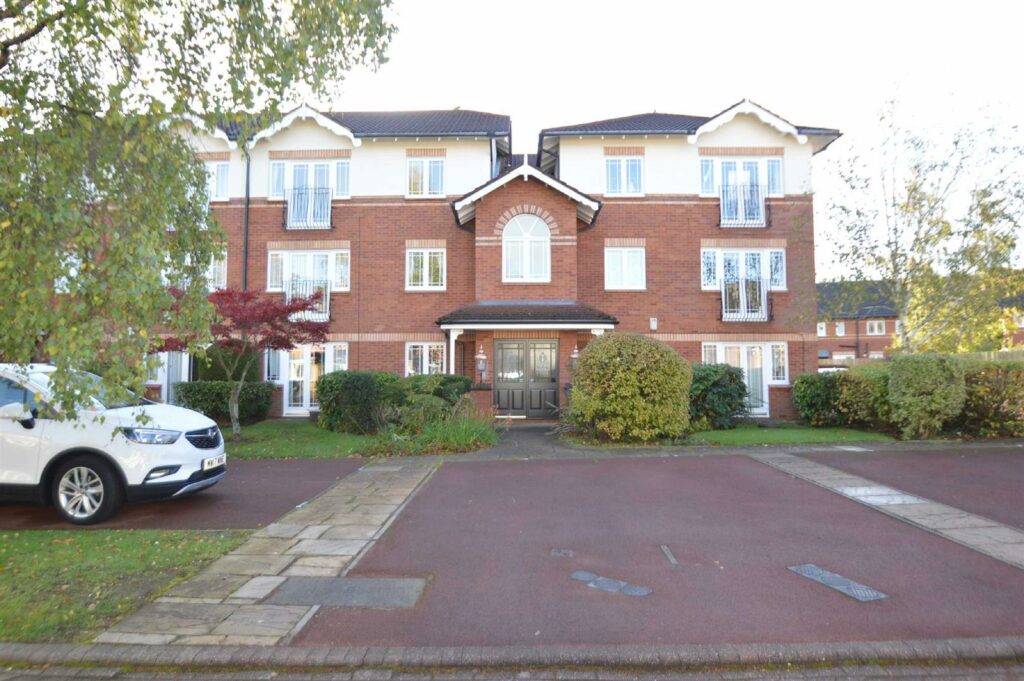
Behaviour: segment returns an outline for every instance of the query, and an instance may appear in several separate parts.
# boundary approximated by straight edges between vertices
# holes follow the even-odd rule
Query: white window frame
[[[641,246],[622,247],[618,246],[606,246],[604,256],[604,280],[605,290],[614,291],[646,290],[646,248]],[[629,258],[630,253],[640,253],[640,271],[639,282],[632,285],[628,283],[630,278],[627,274]],[[623,276],[623,280],[617,283],[610,280],[611,269],[609,263],[614,257],[620,260],[620,271]]]
[[[788,343],[784,342],[773,342],[766,344],[767,353],[768,381],[769,385],[780,385],[788,386],[790,382],[789,379],[789,366]],[[774,364],[775,349],[781,347],[783,351],[783,373],[781,378],[776,378],[775,373],[775,362]]]
[[[721,165],[723,161],[735,161],[737,168],[741,168],[745,162],[754,162],[758,164],[758,173],[759,183],[765,187],[765,197],[777,198],[785,196],[785,169],[784,156],[727,156],[715,157],[701,157],[700,162],[698,179],[699,185],[699,195],[703,197],[718,197],[721,190],[721,182],[722,174]],[[778,188],[782,191],[772,192],[768,173],[769,161],[776,162],[779,171]],[[704,181],[704,173],[705,165],[710,162],[712,169],[712,185],[710,193]]]
[[[884,351],[869,351],[868,356],[869,359],[884,359]]]
[[[313,187],[314,165],[326,165],[328,169],[328,183],[332,199],[347,199],[351,198],[350,190],[351,186],[351,164],[350,159],[343,159],[332,162],[318,159],[300,160],[290,161],[270,161],[268,167],[268,183],[267,196],[269,200],[285,200],[294,183],[294,165],[307,166],[307,186]],[[338,169],[341,164],[348,166],[348,186],[343,188],[338,185]],[[281,185],[280,192],[275,190],[275,172],[279,170],[281,174]]]
[[[519,284],[526,283],[531,284],[551,282],[552,257],[552,243],[550,229],[542,219],[535,215],[528,213],[524,213],[516,216],[507,222],[502,232],[502,283]],[[515,221],[532,218],[543,224],[548,231],[546,242],[547,248],[546,271],[539,275],[531,276],[531,263],[530,244],[542,240],[535,237],[506,237],[505,232]],[[509,241],[515,241],[523,244],[522,263],[522,276],[513,278],[508,273],[508,260],[506,251]]]
[[[885,320],[872,319],[866,321],[866,335],[871,336],[882,336],[886,335],[885,327],[886,328]],[[876,325],[881,325],[880,331]]]
[[[425,198],[438,198],[446,196],[446,183],[447,177],[445,157],[416,157],[407,159],[406,190],[406,198],[414,199]],[[419,164],[422,168],[422,184],[420,192],[414,193],[412,185],[412,168]],[[431,184],[432,169],[438,167],[434,164],[439,164],[441,175],[441,181],[440,192],[431,192]]]
[[[827,337],[827,322],[817,322],[817,337]]]
[[[351,199],[351,164],[350,159],[342,159],[336,161],[334,165],[334,188],[333,197],[336,199]],[[345,176],[344,187],[340,180],[339,173],[343,167],[345,170]]]
[[[789,386],[789,366],[788,343],[773,341],[765,342],[725,341],[702,342],[702,363],[709,364],[724,363],[725,351],[725,346],[739,346],[744,349],[751,346],[761,347],[764,366],[766,384],[772,386]],[[785,376],[779,380],[774,377],[774,351],[775,347],[782,347],[784,352]],[[713,355],[715,361],[711,362],[706,361]]]
[[[207,193],[210,201],[226,201],[230,199],[230,161],[206,162],[207,176]],[[223,179],[223,193],[218,193],[219,186],[221,183],[221,179]],[[220,176],[223,171],[223,178]]]
[[[447,261],[446,248],[440,247],[416,247],[406,249],[406,275],[405,279],[406,283],[405,290],[410,292],[427,291],[446,291],[446,275]],[[430,256],[440,254],[442,261],[440,284],[430,284],[429,279],[429,264]],[[412,281],[413,271],[412,263],[413,257],[418,254],[422,255],[424,260],[424,266],[422,270],[424,281],[418,284]]]
[[[283,292],[285,288],[284,283],[292,279],[291,264],[291,256],[298,254],[309,256],[326,254],[328,258],[328,278],[331,283],[331,293],[340,292],[347,292],[351,290],[351,256],[350,249],[338,249],[336,250],[278,250],[268,251],[267,258],[267,292]],[[273,286],[271,278],[272,268],[272,262],[275,257],[281,258],[281,286]],[[348,264],[347,270],[348,280],[344,282],[338,281],[336,275],[340,258],[346,260]]]
[[[615,156],[605,156],[605,189],[604,196],[644,196],[644,176],[645,172],[643,155],[617,155]],[[639,165],[639,189],[634,192],[628,191],[628,164],[634,161]],[[611,191],[609,187],[609,170],[612,164],[618,166],[620,181],[620,191]]]
[[[431,347],[441,348],[441,362],[440,371],[433,375],[446,373],[446,366],[447,362],[445,342],[409,342],[405,343],[404,368],[404,376],[421,375],[429,375],[429,353]],[[410,371],[410,352],[413,347],[418,347],[422,349],[421,357],[424,364],[423,368],[428,370],[424,372],[414,371]]]
[[[228,271],[227,266],[228,266],[227,253],[218,257],[217,255],[212,256],[207,273],[207,280],[210,291],[227,288]],[[215,276],[219,266],[222,275],[215,282]]]
[[[840,351],[832,353],[832,359],[835,361],[848,361],[855,360],[855,354],[851,352],[845,351]]]
[[[838,321],[834,323],[835,325],[835,337],[845,337],[845,322],[841,321]]]
[[[761,278],[768,280],[768,290],[784,292],[788,290],[788,273],[786,249],[774,248],[701,248],[699,275],[701,291],[721,291],[723,264],[723,257],[725,253],[741,253],[740,261],[742,269],[746,269],[746,261],[745,254],[754,253],[759,253],[761,262]],[[782,270],[781,274],[782,284],[777,286],[772,283],[771,270],[772,253],[781,253],[782,258],[781,263]],[[706,279],[704,269],[705,257],[713,252],[715,259],[715,275],[713,281]]]

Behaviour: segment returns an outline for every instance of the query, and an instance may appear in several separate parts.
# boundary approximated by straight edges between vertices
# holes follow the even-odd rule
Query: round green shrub
[[[888,364],[872,364],[855,367],[848,371],[838,374],[838,391],[837,406],[840,422],[846,425],[881,430],[892,430],[893,426],[891,406],[889,400],[889,390],[890,370]]]
[[[692,368],[692,382],[690,392],[690,423],[695,429],[699,423],[703,429],[729,429],[735,427],[737,417],[746,413],[746,404],[747,390],[741,369],[725,364],[695,364]]]
[[[235,383],[227,381],[193,381],[176,383],[174,387],[177,401],[179,405],[202,413],[220,424],[230,423],[228,404],[231,391]],[[239,397],[239,419],[241,424],[249,424],[264,420],[267,416],[275,389],[275,384],[267,382],[250,382],[244,384]]]
[[[567,418],[575,426],[612,441],[647,441],[683,436],[689,423],[689,394],[692,374],[690,366],[669,346],[648,337],[630,334],[607,334],[590,341],[581,354],[573,376],[571,400]]]
[[[797,377],[793,385],[793,400],[800,418],[807,423],[814,426],[825,426],[834,425],[840,422],[840,415],[838,410],[839,392],[839,382],[838,371],[813,374],[804,374]]]
[[[898,356],[893,360],[889,382],[889,399],[891,404],[893,421],[900,428],[901,436],[907,439],[928,438],[938,435],[946,423],[960,415],[965,405],[965,381],[963,364],[955,358],[932,354]]]
[[[413,394],[396,411],[396,418],[399,429],[407,433],[421,433],[429,423],[440,421],[449,417],[452,412],[452,405],[442,398],[431,394]]]
[[[396,376],[388,372],[356,371],[336,371],[321,376],[317,384],[317,395],[320,406],[318,422],[321,427],[329,430],[361,434],[374,433],[381,426],[382,410],[382,392],[389,385],[399,380]]]
[[[965,403],[959,426],[967,434],[985,438],[998,437],[1024,437],[1024,362],[991,362],[969,361],[964,364],[965,376]]]
[[[399,379],[383,387],[382,396],[385,402],[394,407],[399,407],[405,404],[413,395],[430,395],[443,399],[450,405],[456,404],[462,396],[470,390],[471,382],[468,377],[444,374],[422,375],[411,376]]]

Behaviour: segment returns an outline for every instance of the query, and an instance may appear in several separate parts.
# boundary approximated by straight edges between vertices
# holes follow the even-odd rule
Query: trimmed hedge
[[[747,391],[741,369],[725,364],[697,364],[692,367],[692,382],[690,390],[690,422],[693,430],[730,429],[735,427],[737,417],[746,413],[746,401]]]
[[[965,403],[965,383],[963,363],[955,358],[931,354],[898,356],[892,361],[889,382],[889,399],[892,409],[892,417],[905,439],[929,438],[938,435],[946,424],[961,414]]]
[[[604,335],[590,341],[581,354],[573,376],[572,397],[567,419],[577,427],[612,441],[649,441],[683,436],[689,424],[689,395],[692,375],[690,365],[670,347],[663,343],[645,336],[617,333]]]
[[[194,381],[174,383],[175,393],[179,405],[200,412],[221,424],[230,422],[228,404],[233,382],[225,381]],[[267,382],[248,382],[243,385],[239,400],[239,419],[242,424],[250,424],[266,419],[275,389],[275,384]]]
[[[321,376],[317,384],[317,395],[320,407],[318,422],[321,427],[330,430],[362,434],[375,433],[382,424],[383,401],[382,396],[386,386],[397,381],[398,377],[389,372],[355,371],[336,371]]]
[[[792,394],[795,406],[801,419],[813,426],[828,426],[840,423],[838,382],[839,378],[838,372],[826,372],[828,373],[806,374],[800,375],[794,381]]]
[[[889,390],[890,370],[887,364],[875,364],[856,367],[846,372],[837,374],[837,395],[836,404],[839,415],[839,421],[848,425],[878,430],[893,430],[892,411],[889,399]]]
[[[1024,362],[987,362],[969,361],[964,363],[965,393],[965,402],[960,425],[966,433],[983,437],[1024,437]]]

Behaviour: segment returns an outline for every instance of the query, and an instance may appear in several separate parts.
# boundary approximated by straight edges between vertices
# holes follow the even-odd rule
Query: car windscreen
[[[127,398],[122,394],[119,399],[111,390],[104,385],[100,376],[87,372],[77,372],[78,377],[84,380],[89,386],[92,393],[92,400],[96,406],[102,409],[112,409],[139,405],[148,403],[132,393],[127,391]],[[32,381],[48,390],[50,389],[50,373],[42,372],[30,372],[29,377]]]

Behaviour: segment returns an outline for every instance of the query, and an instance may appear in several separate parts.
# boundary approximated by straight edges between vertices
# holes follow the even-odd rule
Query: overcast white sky
[[[1024,4],[1015,1],[923,2],[904,0],[845,2],[778,0],[772,2],[736,0],[725,2],[584,1],[395,0],[394,19],[398,28],[387,62],[377,73],[353,72],[334,107],[341,110],[463,108],[510,114],[516,153],[535,151],[538,131],[545,127],[650,111],[711,115],[746,96],[795,123],[840,128],[846,136],[815,159],[818,166],[849,151],[850,146],[869,138],[880,106],[894,96],[922,125],[954,127],[983,111],[1009,125],[1024,121],[1020,27],[1024,18]],[[820,209],[838,188],[821,182],[815,185],[818,213],[818,279],[830,274],[826,223]]]

